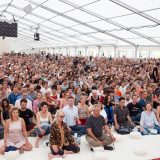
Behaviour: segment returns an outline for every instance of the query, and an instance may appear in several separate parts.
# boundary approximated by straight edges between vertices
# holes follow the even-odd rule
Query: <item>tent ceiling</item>
[[[150,45],[154,46],[160,45],[160,0],[91,0],[24,0],[0,0],[0,20],[12,20],[13,14],[18,23],[18,38],[17,43],[23,43],[29,46],[39,47],[39,46],[43,47],[48,46],[52,47],[60,45],[61,46],[65,46],[93,44],[99,44],[103,43],[117,45],[130,45],[134,46],[141,45]],[[34,42],[33,35],[38,27],[40,35],[40,42]],[[28,14],[22,9],[29,4],[32,6],[33,10]]]

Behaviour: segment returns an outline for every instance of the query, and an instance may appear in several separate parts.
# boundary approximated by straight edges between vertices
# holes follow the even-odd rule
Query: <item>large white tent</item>
[[[92,55],[119,56],[127,55],[130,57],[141,57],[145,56],[154,57],[160,57],[160,0],[87,0],[0,0],[0,20],[11,21],[14,17],[18,24],[18,38],[7,38],[4,40],[0,40],[0,45],[9,50],[28,51],[34,50],[35,52],[43,50],[47,52],[53,52],[71,54],[72,52],[84,55],[88,54]],[[33,36],[37,29],[40,34],[40,41],[34,41]]]

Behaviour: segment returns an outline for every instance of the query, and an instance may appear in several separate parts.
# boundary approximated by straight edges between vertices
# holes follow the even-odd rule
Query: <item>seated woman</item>
[[[108,118],[107,124],[112,125],[114,121],[114,117],[113,108],[114,104],[111,102],[111,98],[110,95],[106,95],[105,99],[104,100],[104,109],[107,115],[107,120]]]
[[[8,120],[10,118],[9,114],[11,113],[9,113],[10,111],[10,110],[13,106],[12,107],[10,103],[9,105],[9,102],[7,98],[3,98],[5,99],[2,99],[1,105],[2,109],[2,114],[4,121]]]
[[[36,115],[39,110],[40,106],[40,104],[42,101],[42,93],[40,92],[37,93],[37,98],[34,100],[33,105],[33,111],[35,115]]]
[[[63,122],[64,116],[64,112],[62,110],[58,110],[56,114],[54,122],[51,127],[49,143],[50,143],[50,147],[52,154],[49,154],[49,159],[51,159],[55,157],[64,156],[62,155],[67,154],[78,153],[80,150],[81,149],[77,146],[76,145],[74,139],[70,133],[69,129],[66,124],[66,123]]]
[[[140,131],[142,135],[155,134],[160,134],[160,125],[157,120],[155,114],[152,110],[152,106],[149,104],[146,105],[146,110],[142,112],[140,123],[141,129],[140,127]]]
[[[46,102],[42,102],[41,105],[41,111],[39,111],[36,115],[37,127],[35,128],[35,132],[38,136],[36,141],[35,143],[35,147],[38,148],[39,146],[39,142],[41,138],[45,135],[48,135],[50,132],[50,126],[52,122],[52,116],[50,112],[48,110],[48,103]]]
[[[5,125],[4,136],[4,145],[1,147],[0,152],[2,154],[6,151],[12,150],[14,147],[15,151],[17,148],[22,154],[25,151],[31,151],[32,149],[32,145],[30,144],[28,140],[26,128],[25,123],[23,119],[19,117],[18,108],[15,108],[15,107],[10,110],[10,119],[6,121]]]
[[[86,99],[83,95],[80,100],[80,103],[78,105],[78,112],[79,120],[81,123],[81,125],[85,125],[86,119],[87,119],[89,115],[89,111],[88,107],[85,103],[86,101]]]

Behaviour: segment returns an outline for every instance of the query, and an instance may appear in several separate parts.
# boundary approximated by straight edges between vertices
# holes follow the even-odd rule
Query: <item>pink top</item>
[[[11,121],[10,121],[7,139],[7,146],[14,146],[18,148],[22,147],[25,143],[25,137],[23,136],[22,125],[21,118],[19,118],[18,121],[13,122]]]

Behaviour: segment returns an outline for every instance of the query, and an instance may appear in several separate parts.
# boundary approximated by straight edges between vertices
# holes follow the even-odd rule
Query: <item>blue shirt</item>
[[[144,99],[140,99],[138,103],[139,107],[140,107],[141,111],[143,111],[146,105],[146,101]]]
[[[13,92],[11,93],[10,93],[8,97],[9,103],[15,105],[16,99],[17,101],[18,96],[20,96],[20,93],[14,94]]]

